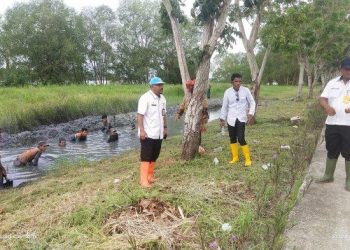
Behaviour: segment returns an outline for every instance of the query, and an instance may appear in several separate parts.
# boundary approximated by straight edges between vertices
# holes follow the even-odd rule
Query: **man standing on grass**
[[[150,90],[140,97],[138,104],[137,118],[138,122],[138,133],[141,144],[141,152],[140,181],[140,185],[145,188],[150,187],[154,180],[154,171],[155,163],[160,153],[163,138],[165,139],[167,136],[166,107],[166,100],[163,94],[163,85],[164,83],[160,77],[153,77],[150,81]]]
[[[333,176],[336,166],[337,160],[340,154],[345,158],[345,164],[346,176],[345,189],[350,192],[350,58],[345,58],[341,63],[341,76],[333,79],[328,82],[320,97],[320,104],[327,114],[325,136],[327,154],[326,167],[324,176],[316,181],[318,183],[322,183],[333,182],[334,178]]]
[[[225,119],[227,122],[230,140],[230,146],[232,155],[232,159],[229,163],[233,164],[239,161],[238,146],[238,142],[242,149],[243,154],[245,158],[245,166],[247,167],[252,164],[250,155],[250,151],[248,146],[245,140],[245,125],[251,123],[255,112],[255,102],[253,97],[248,88],[241,86],[242,77],[239,73],[234,73],[231,77],[231,81],[232,87],[225,91],[223,101],[220,118],[220,126],[223,127],[225,126]]]

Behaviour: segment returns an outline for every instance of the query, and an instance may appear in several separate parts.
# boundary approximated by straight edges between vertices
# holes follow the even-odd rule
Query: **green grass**
[[[185,216],[193,219],[195,223],[183,228],[188,236],[178,242],[179,249],[202,249],[215,239],[223,249],[280,249],[283,243],[283,233],[290,210],[294,206],[299,188],[315,147],[317,137],[323,124],[324,116],[318,106],[312,105],[315,100],[296,102],[291,100],[295,89],[290,89],[281,96],[284,88],[274,86],[263,89],[262,94],[265,104],[258,108],[257,124],[247,127],[246,138],[251,150],[253,166],[245,169],[242,162],[233,166],[227,163],[230,159],[228,134],[221,136],[217,121],[212,122],[203,137],[203,144],[207,151],[204,155],[196,157],[193,161],[187,162],[181,161],[181,136],[172,137],[165,141],[156,168],[157,181],[153,188],[146,190],[141,189],[138,183],[139,151],[132,151],[119,157],[102,161],[88,163],[84,161],[69,164],[64,162],[59,163],[57,168],[41,180],[19,189],[2,191],[0,203],[0,236],[22,236],[27,233],[35,235],[36,238],[16,238],[0,240],[3,246],[13,249],[120,249],[122,245],[117,238],[106,233],[104,227],[106,218],[112,213],[135,203],[145,197],[155,197],[183,209]],[[160,242],[153,240],[142,244],[146,249],[166,249]],[[289,122],[289,118],[295,115],[301,115],[303,122],[296,130]],[[233,232],[222,232],[220,223],[231,223]],[[265,163],[272,163],[273,167],[266,171],[260,167]],[[280,145],[290,145],[292,150],[281,150]],[[220,162],[216,167],[213,163],[214,156],[218,158]],[[119,185],[112,184],[115,178],[122,180]],[[126,243],[130,249],[135,245],[132,240]],[[274,95],[267,94],[265,90],[276,91]],[[229,241],[233,234],[237,237],[236,241]],[[222,151],[216,150],[222,146]]]
[[[1,87],[0,92],[1,99],[0,106],[0,128],[4,131],[12,133],[26,130],[30,130],[40,125],[45,125],[55,123],[65,122],[90,115],[113,114],[123,113],[137,110],[137,101],[142,94],[149,89],[148,85],[119,85],[97,86],[78,85],[50,86],[43,86],[11,87],[7,88]],[[284,98],[295,91],[295,87],[289,86],[262,86],[261,94],[262,98],[268,98],[272,97]],[[178,104],[181,100],[183,96],[182,85],[165,85],[164,93],[167,99],[168,105]],[[229,83],[225,84],[217,84],[213,83],[211,91],[212,93],[212,98],[222,98],[225,89],[231,86]]]
[[[98,86],[76,85],[66,85],[64,86],[44,86],[36,87],[30,86],[18,88],[0,88],[0,94],[2,98],[0,105],[0,127],[3,131],[14,132],[29,130],[39,125],[64,122],[90,115],[113,114],[123,113],[137,110],[137,102],[140,96],[149,89],[149,85],[118,85]],[[181,85],[165,85],[165,95],[170,106],[180,102],[183,96]],[[220,97],[214,93],[213,97]]]

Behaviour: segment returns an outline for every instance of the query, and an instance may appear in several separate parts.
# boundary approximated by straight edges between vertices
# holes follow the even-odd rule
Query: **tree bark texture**
[[[255,110],[257,110],[258,100],[259,102],[260,89],[262,77],[266,66],[267,59],[270,53],[271,49],[270,45],[266,50],[264,56],[260,69],[258,73],[258,77],[257,80],[253,86],[252,90],[254,99],[256,104]]]
[[[238,13],[237,22],[239,30],[242,36],[242,42],[244,46],[246,53],[247,59],[251,74],[251,77],[253,85],[252,89],[252,93],[257,105],[258,105],[258,101],[260,92],[260,86],[263,73],[267,58],[271,49],[268,47],[265,53],[263,62],[260,68],[257,62],[256,56],[254,52],[254,49],[256,45],[258,36],[260,29],[262,18],[262,12],[264,8],[262,7],[257,11],[256,15],[249,38],[247,36],[244,27],[241,12]],[[237,9],[239,9],[239,0],[235,0],[235,4]]]
[[[168,14],[170,20],[175,44],[177,55],[179,67],[182,81],[182,84],[185,95],[187,95],[186,84],[186,82],[191,79],[190,78],[188,67],[185,55],[185,52],[182,40],[182,34],[180,29],[178,20],[173,16],[172,11],[173,9],[170,0],[163,0],[162,2],[165,7]]]
[[[203,102],[208,86],[210,66],[210,60],[216,48],[217,42],[225,26],[226,21],[231,0],[224,0],[220,8],[220,13],[217,20],[213,19],[209,20],[204,26],[201,44],[202,56],[196,75],[196,83],[194,87],[194,91],[186,112],[182,148],[182,158],[185,160],[192,160],[198,151],[201,139],[200,125],[203,109]]]
[[[304,81],[304,76],[305,64],[303,59],[299,59],[299,73],[298,86],[296,99],[299,100],[303,99],[302,98],[302,93]]]

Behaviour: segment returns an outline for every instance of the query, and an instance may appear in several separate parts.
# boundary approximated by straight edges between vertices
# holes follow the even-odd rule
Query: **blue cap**
[[[150,85],[164,84],[163,80],[161,78],[157,77],[153,77],[149,82]]]
[[[347,57],[343,59],[341,63],[341,68],[348,69],[350,69],[350,58],[348,57]]]

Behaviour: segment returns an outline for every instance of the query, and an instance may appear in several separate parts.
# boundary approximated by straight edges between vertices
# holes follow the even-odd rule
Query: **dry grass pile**
[[[149,242],[156,241],[168,249],[175,247],[186,238],[191,237],[188,235],[185,236],[187,230],[184,230],[184,226],[188,226],[188,230],[190,228],[194,221],[185,217],[180,207],[177,208],[155,198],[148,199],[141,199],[136,205],[132,205],[124,209],[115,211],[108,217],[104,228],[108,235],[112,235],[119,244],[118,244],[121,249],[125,247],[141,247]]]

